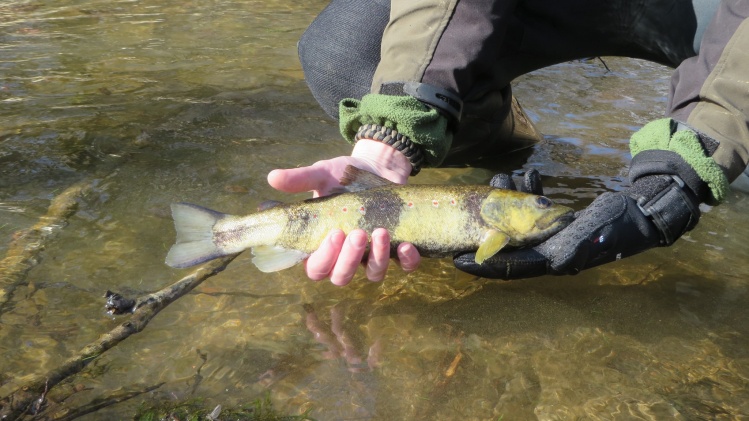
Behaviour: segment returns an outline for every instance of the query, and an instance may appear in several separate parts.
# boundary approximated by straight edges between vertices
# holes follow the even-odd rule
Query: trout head
[[[497,189],[491,192],[483,202],[481,208],[480,213],[485,223],[498,232],[509,237],[506,244],[517,247],[535,245],[545,240],[560,231],[572,221],[574,213],[571,208],[556,204],[544,196],[539,196],[521,192]]]

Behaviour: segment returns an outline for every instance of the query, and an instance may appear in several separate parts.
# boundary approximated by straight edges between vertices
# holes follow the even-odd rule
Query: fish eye
[[[536,200],[538,207],[543,209],[548,208],[552,206],[552,201],[546,197],[542,196],[539,196]]]

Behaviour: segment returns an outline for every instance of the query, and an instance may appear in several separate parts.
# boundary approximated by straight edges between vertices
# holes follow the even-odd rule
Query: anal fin
[[[257,246],[252,248],[253,262],[260,271],[265,273],[274,272],[289,268],[299,263],[306,258],[308,254],[298,250],[288,249],[278,246]]]

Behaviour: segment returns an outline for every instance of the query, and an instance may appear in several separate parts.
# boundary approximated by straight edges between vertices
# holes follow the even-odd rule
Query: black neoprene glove
[[[456,267],[463,271],[486,278],[515,279],[534,277],[550,274],[555,275],[575,274],[582,270],[630,256],[654,247],[670,245],[684,233],[694,228],[700,217],[699,204],[707,199],[709,193],[708,186],[686,162],[675,152],[659,150],[650,150],[638,153],[632,161],[629,175],[632,186],[621,192],[609,192],[598,197],[585,209],[576,213],[574,221],[567,227],[541,244],[532,248],[499,253],[480,265],[475,262],[473,253],[458,255],[454,260]],[[540,185],[535,194],[541,194]]]

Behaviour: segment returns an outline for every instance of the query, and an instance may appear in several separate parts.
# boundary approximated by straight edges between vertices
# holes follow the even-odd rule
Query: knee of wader
[[[380,59],[380,49],[382,34],[389,18],[389,4],[368,0],[332,0],[304,32],[297,45],[299,57],[308,87],[325,112],[336,120],[338,116],[338,103],[345,98],[360,98],[369,92],[373,76]]]

